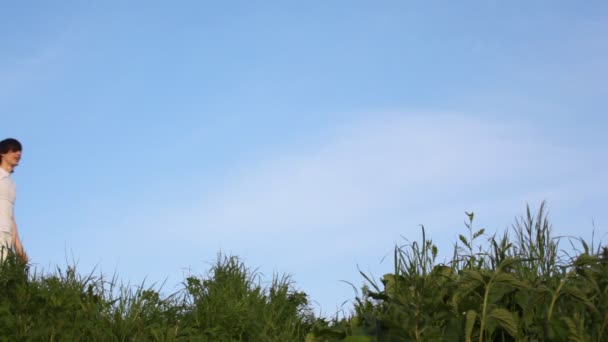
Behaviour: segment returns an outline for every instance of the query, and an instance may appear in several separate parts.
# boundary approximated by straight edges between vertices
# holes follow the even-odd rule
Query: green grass
[[[608,249],[580,239],[572,240],[574,248],[568,253],[560,248],[560,239],[553,237],[543,204],[535,215],[527,208],[525,215],[516,220],[512,228],[500,235],[487,236],[484,230],[474,228],[474,214],[469,212],[465,231],[454,245],[452,258],[444,263],[436,261],[439,251],[423,230],[421,239],[394,248],[392,272],[377,280],[361,272],[366,284],[354,301],[352,312],[341,318],[314,317],[306,294],[296,289],[291,277],[277,274],[268,282],[237,257],[220,255],[206,274],[186,278],[180,291],[166,296],[152,286],[120,286],[116,277],[106,279],[93,273],[81,275],[72,267],[46,274],[37,273],[11,255],[0,266],[0,340],[7,341],[347,341],[608,341]]]
[[[341,320],[335,320],[310,334],[307,341],[556,341],[608,341],[608,248],[590,246],[582,239],[577,240],[579,247],[571,255],[559,249],[560,239],[552,237],[550,224],[543,204],[535,216],[528,209],[525,215],[516,221],[510,233],[515,237],[511,241],[509,232],[484,238],[484,229],[475,230],[473,224],[474,215],[468,212],[467,235],[460,235],[451,260],[445,263],[436,262],[437,248],[423,233],[422,241],[394,248],[394,273],[384,275],[379,282],[362,273],[368,284],[363,290],[363,295],[357,298],[352,316]]]
[[[294,289],[291,279],[286,276],[275,276],[268,286],[262,287],[259,275],[247,268],[237,257],[220,255],[217,261],[206,275],[187,278],[181,291],[163,298],[158,291],[151,287],[118,287],[116,278],[108,280],[91,275],[81,276],[72,268],[45,275],[28,274],[28,268],[12,257],[0,266],[0,339],[7,341],[279,341],[301,341],[313,325],[313,317],[308,306],[308,300],[305,294]]]

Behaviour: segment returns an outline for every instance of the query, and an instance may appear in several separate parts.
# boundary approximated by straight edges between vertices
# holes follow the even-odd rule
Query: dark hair
[[[12,138],[10,138],[0,141],[0,154],[5,154],[12,151],[22,151],[22,147],[21,143],[17,140]]]

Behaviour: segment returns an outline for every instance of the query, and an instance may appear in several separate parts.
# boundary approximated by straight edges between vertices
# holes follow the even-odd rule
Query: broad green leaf
[[[578,288],[574,286],[565,286],[561,291],[579,300],[592,310],[596,312],[597,312],[597,310],[594,305],[582,291]]]
[[[563,320],[560,319],[553,316],[550,321],[548,327],[548,335],[547,337],[551,340],[565,341],[569,334],[568,327]]]
[[[591,256],[587,254],[582,254],[578,256],[574,263],[575,266],[583,266],[598,262],[598,259],[599,258]]]
[[[493,319],[497,322],[499,326],[506,330],[511,336],[515,337],[517,334],[517,323],[516,319],[512,313],[507,310],[503,308],[495,308],[490,313],[489,317]]]
[[[485,230],[486,229],[480,229],[480,230],[475,233],[474,232],[473,239],[474,239],[484,234]]]
[[[495,277],[494,282],[510,286],[516,288],[528,288],[528,286],[524,283],[516,278],[516,277],[509,273],[503,272],[499,272]]]
[[[473,221],[474,217],[474,212],[465,212],[465,213],[469,218],[470,221]]]
[[[481,285],[485,284],[483,277],[480,271],[474,270],[467,270],[462,272],[461,282],[465,283],[474,282],[475,282]]]
[[[471,338],[473,329],[475,325],[477,314],[475,310],[468,310],[466,314],[465,336],[465,341],[467,342],[471,342]]]
[[[372,342],[374,339],[372,337],[366,336],[348,336],[342,341],[345,342]]]
[[[584,253],[587,254],[589,254],[589,247],[587,243],[585,242],[587,241],[585,241],[581,239],[582,240],[580,240],[582,244],[584,249]]]
[[[459,237],[460,241],[464,243],[463,244],[466,246],[470,246],[469,245],[468,241],[465,236],[460,234]]]
[[[562,319],[566,324],[569,330],[569,335],[568,337],[569,341],[576,342],[585,342],[585,340],[575,323],[573,319],[569,317],[563,317]]]
[[[496,284],[492,284],[492,286],[488,294],[488,303],[496,303],[503,299],[504,296],[509,293],[513,292],[513,288],[509,286],[499,283],[494,283]]]
[[[320,340],[315,337],[313,333],[309,333],[306,335],[305,342],[316,342]]]
[[[516,261],[515,259],[511,258],[508,257],[502,261],[498,267],[499,270],[503,270],[509,267],[515,263]]]

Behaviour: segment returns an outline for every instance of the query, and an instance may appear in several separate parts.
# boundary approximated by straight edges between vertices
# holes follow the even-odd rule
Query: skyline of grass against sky
[[[47,268],[75,256],[84,272],[96,266],[132,282],[167,280],[168,291],[189,272],[202,273],[220,250],[237,255],[266,274],[274,271],[291,273],[299,285],[330,314],[343,301],[354,297],[350,286],[339,281],[361,282],[356,265],[379,276],[391,268],[390,262],[379,262],[401,238],[418,239],[422,223],[443,252],[464,229],[465,211],[475,211],[477,227],[501,231],[524,211],[526,201],[535,207],[545,198],[557,235],[591,236],[594,220],[597,238],[606,239],[606,103],[608,7],[604,2],[524,1],[418,2],[311,1],[287,4],[283,2],[116,2],[66,2],[0,3],[0,137],[17,137],[24,145],[23,161],[14,174],[18,189],[16,216],[23,242],[34,264]]]

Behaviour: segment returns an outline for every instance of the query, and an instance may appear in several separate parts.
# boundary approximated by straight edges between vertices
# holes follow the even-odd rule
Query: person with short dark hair
[[[26,262],[28,259],[20,240],[14,215],[14,206],[16,195],[16,187],[14,182],[11,178],[11,175],[21,159],[22,147],[21,143],[15,139],[10,138],[0,141],[0,245],[2,249],[0,257],[3,261],[7,254],[8,249],[14,250],[18,258]]]

